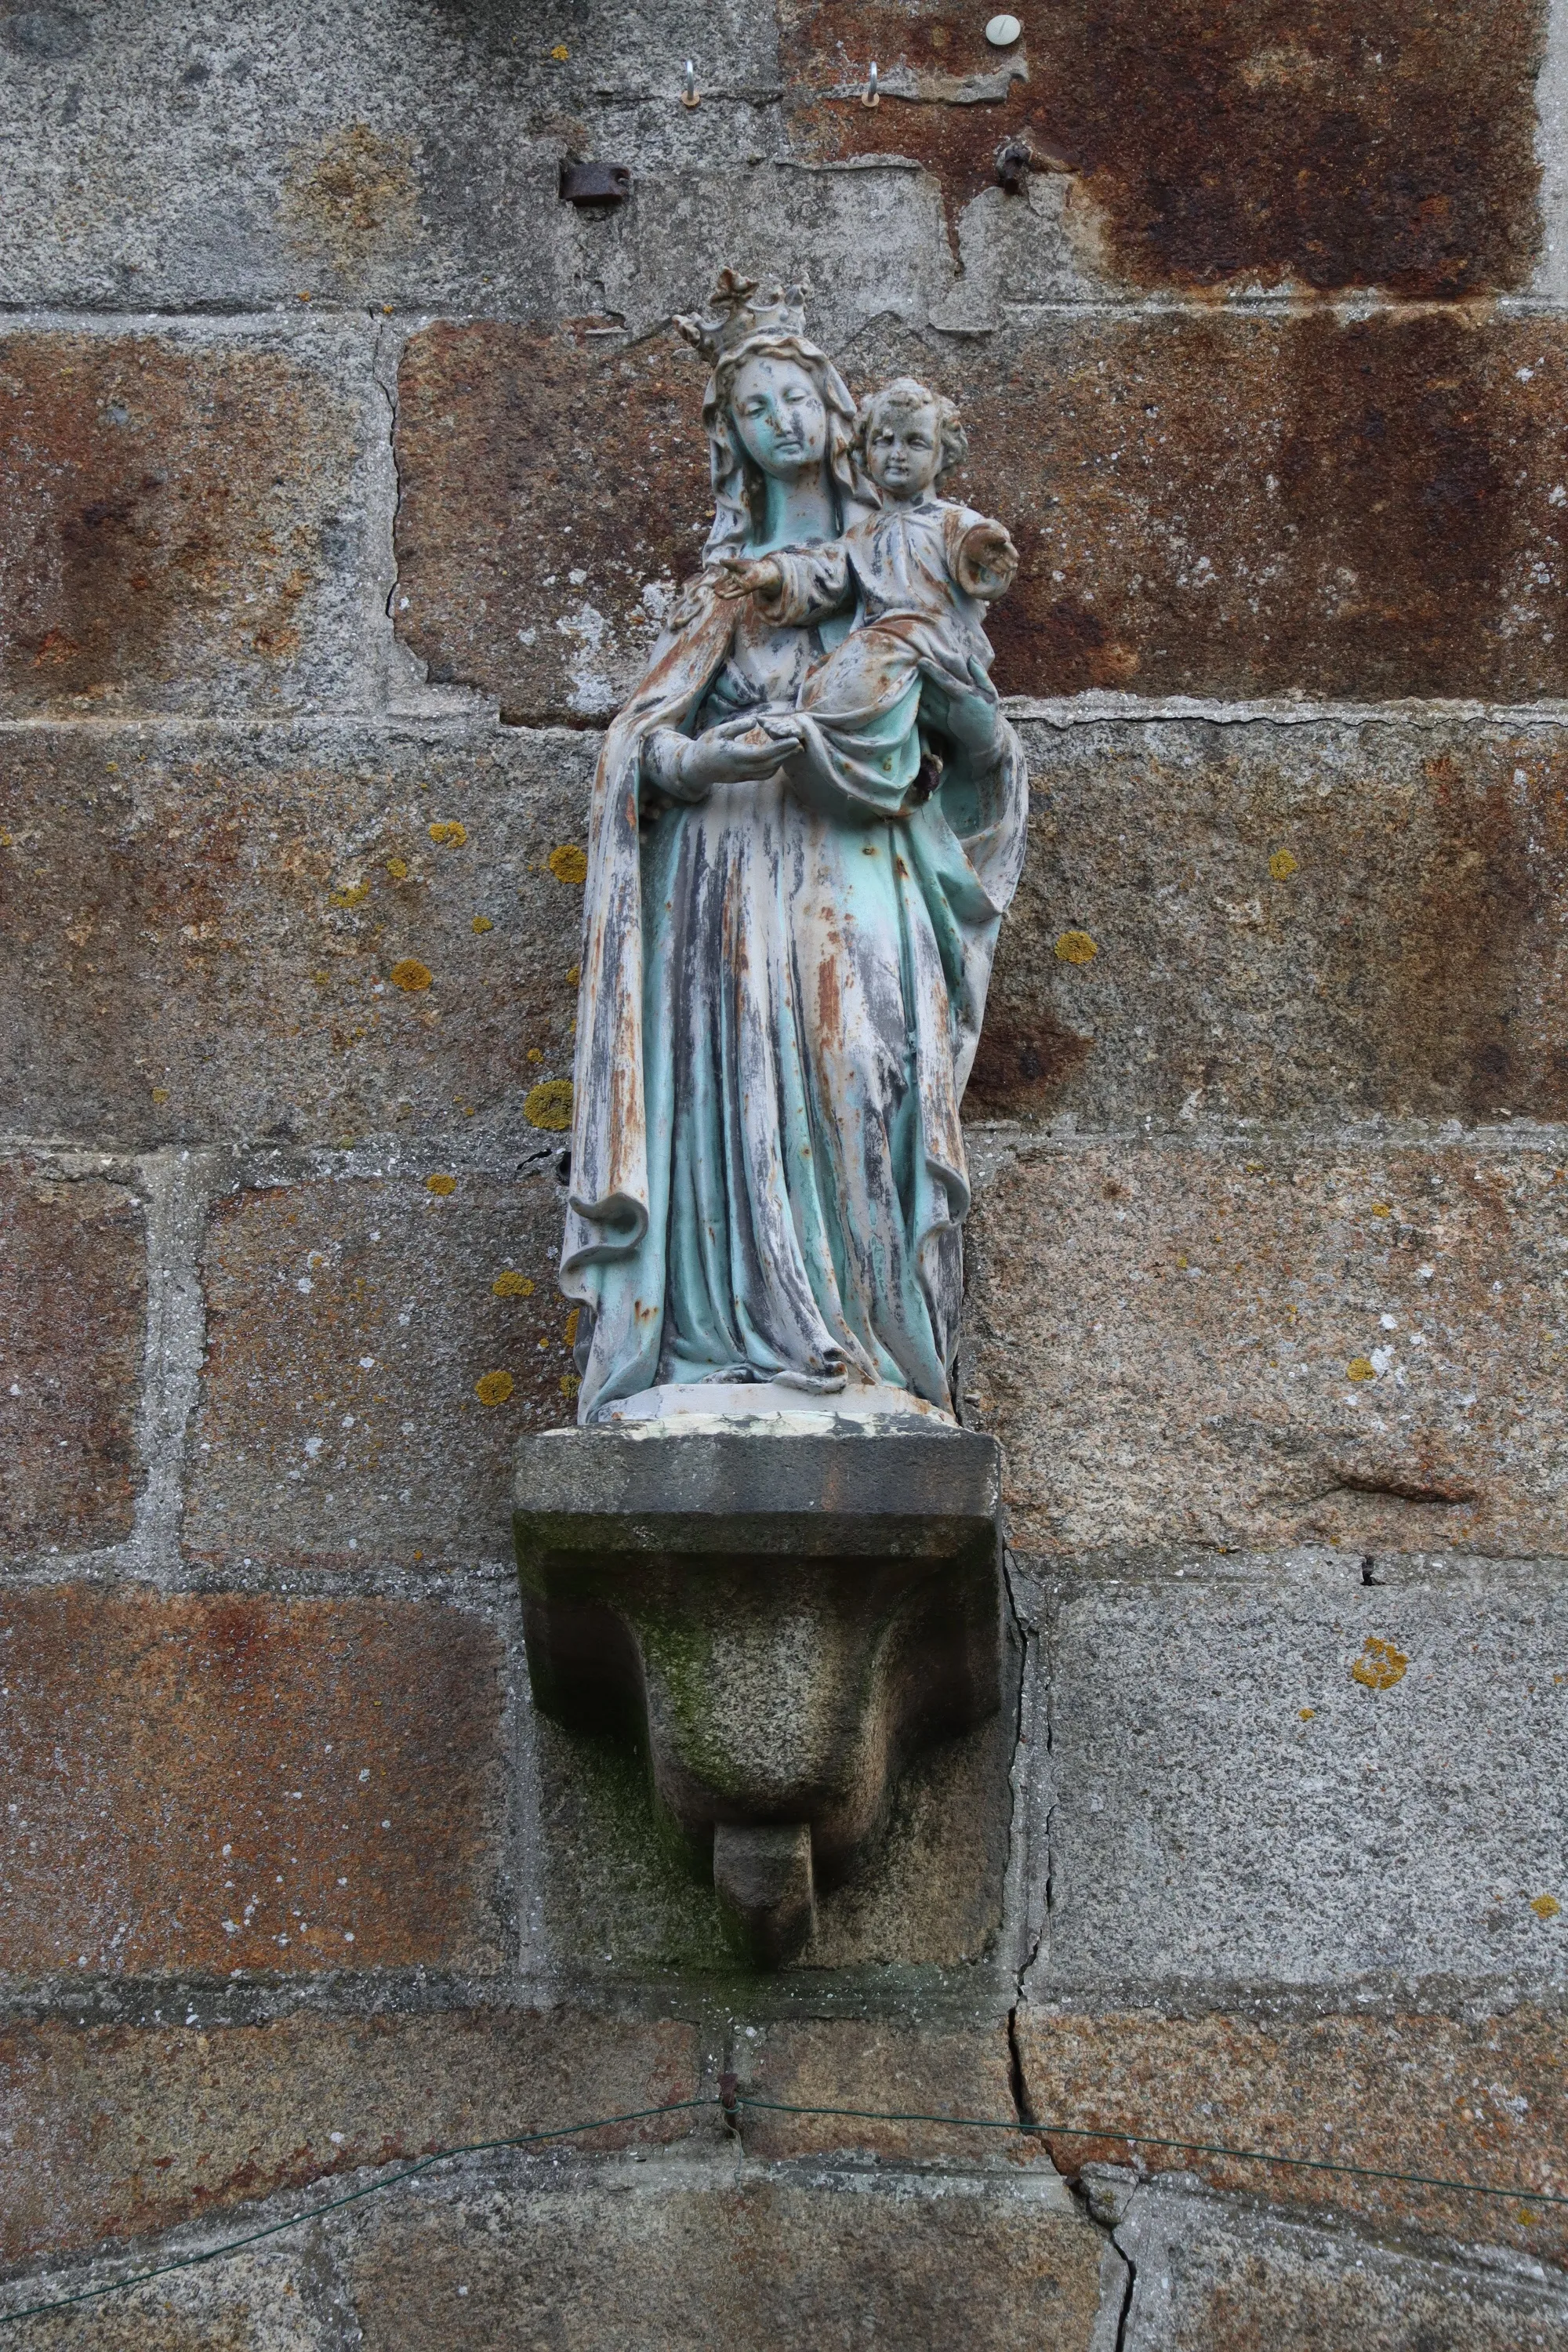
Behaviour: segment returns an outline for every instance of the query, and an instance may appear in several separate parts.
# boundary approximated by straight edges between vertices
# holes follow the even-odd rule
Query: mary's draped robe
[[[970,1199],[958,1109],[980,1034],[995,937],[1023,863],[1028,778],[1016,734],[1002,720],[994,759],[951,758],[932,795],[912,805],[909,788],[919,686],[868,714],[858,742],[805,721],[805,751],[764,782],[719,785],[705,801],[645,813],[644,748],[664,730],[689,735],[744,709],[792,711],[816,641],[809,631],[771,631],[704,573],[606,739],[595,782],[577,1037],[570,1193],[562,1287],[582,1304],[580,1420],[594,1421],[618,1401],[668,1381],[774,1381],[806,1391],[884,1382],[948,1409],[963,1279],[961,1227]]]

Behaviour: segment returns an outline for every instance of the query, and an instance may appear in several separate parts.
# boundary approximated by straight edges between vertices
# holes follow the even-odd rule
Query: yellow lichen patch
[[[1346,1368],[1345,1377],[1352,1382],[1363,1382],[1375,1379],[1375,1369],[1369,1359],[1364,1356],[1356,1356],[1351,1360]]]
[[[405,860],[395,856],[387,861],[385,869],[390,877],[397,881],[408,878],[409,869]]]
[[[463,845],[468,838],[466,826],[460,820],[432,821],[427,827],[429,836],[433,842],[438,845]]]
[[[1268,870],[1272,877],[1280,881],[1288,879],[1299,870],[1299,862],[1289,849],[1282,847],[1273,852],[1268,860]]]
[[[1393,1214],[1393,1211],[1390,1205],[1383,1202],[1373,1202],[1370,1213],[1374,1216],[1380,1218],[1387,1218]]]
[[[533,1128],[552,1131],[564,1131],[571,1127],[573,1111],[573,1082],[567,1079],[552,1078],[541,1081],[530,1089],[524,1099],[523,1109],[525,1118]]]
[[[563,43],[559,43],[552,47],[549,53],[551,59],[558,63],[563,63],[568,60],[570,54],[568,47]]]
[[[472,919],[471,929],[476,935],[482,935],[493,929],[492,919],[483,915],[477,915]]]
[[[1369,1635],[1363,1643],[1362,1656],[1353,1662],[1351,1670],[1352,1680],[1374,1692],[1390,1688],[1405,1675],[1409,1658],[1389,1641]]]
[[[1542,1921],[1548,1921],[1559,1916],[1562,1909],[1560,1902],[1549,1894],[1542,1894],[1531,1901],[1529,1908]]]
[[[1084,966],[1090,962],[1099,951],[1097,944],[1088,933],[1080,929],[1068,929],[1058,936],[1055,943],[1055,955],[1058,960],[1077,966]]]
[[[563,884],[580,886],[586,880],[587,858],[583,847],[569,844],[558,846],[551,853],[546,862],[549,872]]]
[[[426,1190],[437,1197],[448,1197],[457,1191],[457,1179],[449,1173],[434,1173],[426,1179]]]
[[[357,882],[329,893],[329,906],[339,908],[346,908],[361,903],[370,895],[371,885],[367,877]]]
[[[317,971],[310,975],[313,985],[323,986],[330,984],[331,975],[327,971]]]
[[[581,1386],[580,1377],[574,1373],[561,1375],[559,1385],[562,1394],[568,1398],[575,1396]]]
[[[1311,1707],[1303,1707],[1299,1710],[1299,1717],[1300,1720],[1305,1721],[1312,1719],[1317,1710]]]
[[[571,1348],[575,1344],[579,1321],[580,1308],[574,1307],[567,1316],[564,1331],[564,1344]]]
[[[475,1384],[475,1393],[481,1404],[488,1406],[499,1405],[508,1401],[513,1393],[514,1386],[512,1376],[502,1369],[483,1375]]]
[[[416,958],[404,958],[392,968],[390,978],[395,985],[405,992],[416,992],[426,990],[431,986],[433,976],[427,967]]]
[[[515,1269],[506,1269],[492,1283],[492,1291],[497,1297],[531,1296],[535,1286],[532,1280]]]
[[[537,1064],[542,1061],[543,1057],[542,1049],[536,1047],[528,1049],[527,1058],[530,1063]]]
[[[568,968],[565,977],[567,984],[575,987],[580,983],[581,976],[581,966],[577,962]]]
[[[154,1087],[152,1090],[152,1099],[154,1104],[165,1104],[170,1098],[169,1089],[160,1087]]]

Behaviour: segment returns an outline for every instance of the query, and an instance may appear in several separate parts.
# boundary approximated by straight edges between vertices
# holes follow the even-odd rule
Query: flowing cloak
[[[848,1379],[889,1382],[946,1407],[962,1290],[961,1224],[970,1200],[958,1108],[977,1045],[996,934],[1023,864],[1028,777],[1017,735],[1003,721],[998,757],[983,764],[954,758],[929,799],[910,806],[906,749],[916,725],[920,682],[866,720],[887,756],[851,759],[805,716],[805,746],[784,773],[642,815],[642,749],[658,730],[694,733],[729,658],[742,607],[704,573],[604,742],[592,803],[575,1064],[571,1178],[560,1283],[581,1306],[579,1420],[667,1380],[752,1379],[830,1390]]]

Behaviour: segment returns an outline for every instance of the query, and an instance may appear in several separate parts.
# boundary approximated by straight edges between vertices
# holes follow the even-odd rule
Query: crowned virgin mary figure
[[[952,1410],[969,1188],[959,1108],[978,1040],[995,938],[1023,862],[1028,778],[1021,749],[982,667],[927,677],[895,707],[867,710],[866,728],[888,759],[857,757],[842,722],[830,737],[799,709],[807,678],[854,623],[853,612],[787,625],[734,588],[725,560],[827,550],[877,499],[851,462],[855,402],[831,361],[806,337],[800,298],[724,273],[706,314],[676,322],[712,364],[703,405],[716,506],[700,572],[686,590],[638,687],[607,731],[593,793],[562,1288],[579,1304],[580,1422],[732,1406],[739,1387],[751,1409]]]

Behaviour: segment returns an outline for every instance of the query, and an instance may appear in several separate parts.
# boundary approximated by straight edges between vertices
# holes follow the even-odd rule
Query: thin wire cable
[[[204,2265],[406,2181],[451,2158],[583,2135],[586,2132],[720,2104],[709,2095],[570,2126],[455,2147],[434,2152],[396,2173],[212,2248],[153,2267],[110,2284],[1,2314],[0,2326],[100,2299],[179,2272]]]
[[[1131,2132],[1113,2126],[1068,2126],[1052,2122],[1022,2123],[1014,2121],[792,2105],[737,2094],[735,2105],[783,2113],[887,2122],[946,2123],[958,2127],[1014,2131],[1027,2136],[1121,2141],[1131,2144],[1394,2182],[1485,2197],[1506,2198],[1554,2206],[1568,2206],[1568,2195],[1505,2186],[1489,2185],[1321,2159],[1313,2159]]]
[[[888,2123],[935,2124],[955,2128],[1013,2132],[1026,2137],[1057,2137],[1110,2141],[1389,2182],[1474,2196],[1516,2200],[1525,2204],[1568,2207],[1568,2195],[1278,2154],[1128,2131],[1116,2126],[1072,2126],[1052,2122],[1024,2122],[908,2111],[884,2111],[795,2105],[754,2097],[736,2091],[731,2100],[715,2094],[554,2128],[456,2146],[432,2153],[396,2172],[208,2249],[145,2270],[110,2284],[0,2314],[0,2326],[97,2300],[180,2272],[202,2266],[406,2182],[442,2163],[463,2157],[518,2148],[669,2115],[717,2106],[729,2117],[742,2108],[796,2116]]]

